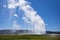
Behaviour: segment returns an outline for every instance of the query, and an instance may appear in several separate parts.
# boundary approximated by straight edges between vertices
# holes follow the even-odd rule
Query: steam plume
[[[24,16],[22,17],[22,20],[26,23],[30,24],[30,25],[32,25],[33,29],[32,31],[34,31],[35,34],[44,34],[47,31],[45,30],[45,23],[44,23],[44,20],[37,14],[37,12],[31,7],[28,1],[25,0],[18,0],[18,2],[16,0],[9,0],[8,2],[10,3],[8,3],[8,7],[9,9],[15,9],[18,6],[20,10],[23,10],[24,11]],[[17,17],[17,15],[15,15]],[[16,25],[13,25],[16,26]],[[15,23],[15,24],[17,24]],[[18,27],[19,27],[19,26]]]

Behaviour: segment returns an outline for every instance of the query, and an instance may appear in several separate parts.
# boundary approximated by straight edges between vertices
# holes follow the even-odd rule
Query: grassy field
[[[50,35],[0,35],[0,40],[60,40],[60,35],[54,35],[56,36],[52,35],[54,36]]]

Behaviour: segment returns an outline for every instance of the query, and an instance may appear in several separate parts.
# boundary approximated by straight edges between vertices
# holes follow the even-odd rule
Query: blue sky
[[[46,25],[46,29],[47,31],[60,31],[60,18],[59,17],[60,17],[60,1],[59,0],[26,0],[29,1],[31,3],[31,5],[34,8],[34,10],[36,10],[39,16],[40,15],[44,20],[47,25]],[[2,1],[2,0],[0,0],[0,29],[8,28],[8,27],[5,27],[5,26],[9,26],[9,25],[5,25],[8,24],[7,20],[8,21],[8,16],[10,15],[8,13],[9,13],[9,10],[3,7],[4,4],[7,4],[6,1]],[[1,26],[4,25],[4,27]],[[18,11],[17,13],[20,12]],[[5,13],[7,13],[5,14]],[[19,21],[19,20],[18,20]],[[6,22],[7,22],[7,23]]]

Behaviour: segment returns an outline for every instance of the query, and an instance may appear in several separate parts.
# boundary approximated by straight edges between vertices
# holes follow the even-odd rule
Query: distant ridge
[[[32,33],[32,31],[28,30],[0,30],[0,34],[19,34],[28,33]]]
[[[60,31],[55,31],[57,32],[53,31],[46,31],[47,34],[60,34]]]
[[[26,34],[30,33],[28,34],[33,33],[31,30],[0,30],[0,34],[21,34],[28,33]],[[60,32],[56,32],[50,31],[46,31],[46,34],[60,34]]]

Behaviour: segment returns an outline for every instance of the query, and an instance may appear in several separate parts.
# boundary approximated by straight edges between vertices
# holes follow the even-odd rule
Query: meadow
[[[0,40],[60,40],[60,35],[0,35]]]

